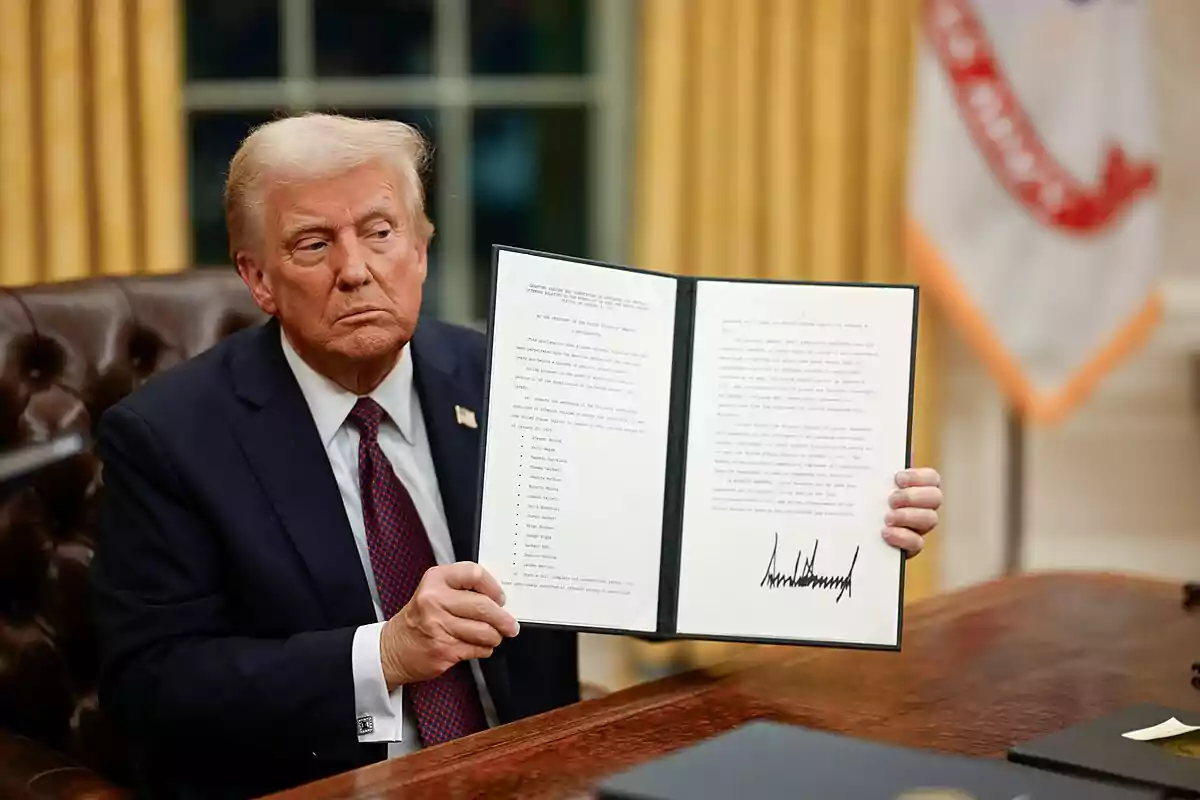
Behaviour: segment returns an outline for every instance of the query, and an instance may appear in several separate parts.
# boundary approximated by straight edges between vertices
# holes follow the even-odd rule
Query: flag
[[[993,374],[1012,404],[1031,420],[1059,421],[1084,399],[1102,377],[1151,331],[1160,313],[1158,295],[1160,202],[1154,92],[1148,48],[1148,10],[1143,0],[921,0],[908,186],[909,248],[921,282]]]

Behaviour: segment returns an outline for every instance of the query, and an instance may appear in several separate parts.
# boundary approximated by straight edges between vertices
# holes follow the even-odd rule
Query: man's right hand
[[[489,657],[504,638],[516,636],[520,628],[515,619],[502,608],[504,597],[499,583],[479,564],[471,561],[433,567],[426,572],[409,602],[384,625],[380,640],[380,652],[384,676],[390,693],[403,684],[415,683],[436,677],[460,661]]]

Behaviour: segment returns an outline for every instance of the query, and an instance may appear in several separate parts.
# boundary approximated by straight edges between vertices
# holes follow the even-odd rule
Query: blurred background
[[[220,196],[227,162],[250,127],[276,116],[314,109],[401,119],[417,125],[435,145],[435,161],[426,183],[436,229],[425,313],[482,327],[490,290],[489,246],[497,242],[687,274],[892,281],[917,279],[903,248],[919,1],[913,0],[0,0],[0,283],[16,286],[102,275],[230,269]],[[941,470],[948,499],[941,527],[908,572],[909,602],[1020,569],[1114,569],[1180,580],[1200,578],[1200,407],[1194,358],[1200,351],[1200,224],[1200,93],[1200,2],[1151,0],[1150,48],[1161,145],[1161,318],[1147,342],[1117,364],[1070,415],[1055,425],[1019,422],[1006,396],[936,303],[922,302],[913,459]],[[589,635],[583,653],[584,678],[613,688],[731,655],[732,645],[649,644]]]

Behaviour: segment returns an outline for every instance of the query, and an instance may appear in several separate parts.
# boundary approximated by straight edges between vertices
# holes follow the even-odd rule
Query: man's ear
[[[424,240],[419,242],[416,246],[420,274],[422,285],[427,278],[428,266],[427,256],[428,254],[428,241]]]
[[[266,274],[256,261],[251,253],[244,251],[238,251],[235,256],[235,263],[239,274],[249,289],[255,302],[264,313],[272,316],[277,312],[277,308],[270,283]]]

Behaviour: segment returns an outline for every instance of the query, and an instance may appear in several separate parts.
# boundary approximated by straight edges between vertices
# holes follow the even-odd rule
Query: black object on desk
[[[881,744],[774,722],[755,722],[606,779],[598,786],[600,800],[776,800],[1014,800],[1148,800],[1159,795],[1148,790],[1119,787],[1030,768],[1000,760],[951,755]]]
[[[1200,714],[1182,709],[1143,704],[1135,706],[1040,737],[1013,747],[1008,754],[1009,759],[1015,762],[1068,774],[1082,775],[1124,785],[1154,788],[1166,798],[1200,798],[1200,738],[1177,738],[1142,741],[1126,738],[1122,734],[1155,726],[1172,718],[1189,725],[1200,725]]]

